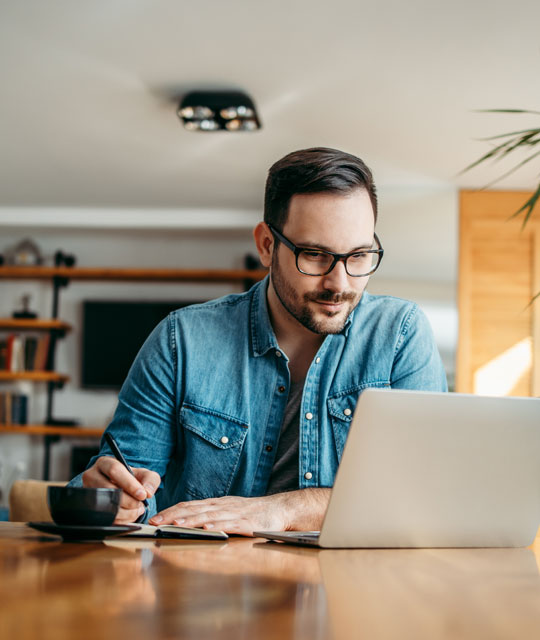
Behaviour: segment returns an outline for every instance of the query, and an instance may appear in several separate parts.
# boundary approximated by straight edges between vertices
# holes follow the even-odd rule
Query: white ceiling
[[[239,0],[192,2],[173,0],[46,0],[0,0],[0,207],[37,206],[96,207],[260,209],[266,171],[271,163],[293,149],[322,145],[342,148],[366,159],[382,188],[481,186],[500,171],[493,167],[458,176],[459,171],[489,148],[474,138],[539,124],[531,116],[478,114],[474,109],[503,107],[540,109],[540,2],[536,0],[407,0],[358,1],[276,0],[269,2]],[[175,113],[175,98],[189,89],[232,87],[250,91],[259,109],[264,128],[258,133],[194,133],[183,130]],[[532,188],[538,172],[529,168],[501,185],[510,188]]]

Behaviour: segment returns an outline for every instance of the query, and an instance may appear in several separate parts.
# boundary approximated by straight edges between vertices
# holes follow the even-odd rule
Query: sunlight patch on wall
[[[532,339],[527,337],[514,345],[483,366],[476,370],[474,377],[474,393],[483,395],[498,396],[510,395],[524,377],[530,373],[533,361],[532,352]]]

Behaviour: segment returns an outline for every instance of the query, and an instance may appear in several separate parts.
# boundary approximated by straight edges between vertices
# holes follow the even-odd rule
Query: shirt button
[[[274,448],[270,445],[268,445],[265,447],[267,452],[271,452],[273,449]]]
[[[304,474],[304,478],[307,480],[313,479],[311,478],[313,477],[311,472],[307,472]]]
[[[282,393],[286,390],[285,386],[282,385],[278,387],[278,391],[281,393]]]
[[[313,418],[313,414],[309,412],[305,414],[305,417],[307,420],[311,420]]]
[[[321,359],[319,358],[321,357],[317,357],[315,361],[316,364],[319,364]]]
[[[223,444],[227,444],[229,442],[229,438],[227,436],[223,436],[220,440],[221,443]]]
[[[346,408],[344,411],[344,415],[346,416],[350,416],[352,413],[352,412],[350,408]]]
[[[281,356],[282,358],[282,353],[280,351],[276,351],[275,353],[276,357],[280,358]]]

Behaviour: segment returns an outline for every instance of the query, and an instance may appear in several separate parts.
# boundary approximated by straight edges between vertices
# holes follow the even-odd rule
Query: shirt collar
[[[271,350],[280,349],[270,321],[267,299],[267,292],[269,280],[269,274],[263,280],[254,286],[251,308],[251,315],[250,319],[252,346],[253,353],[256,357],[261,356]]]
[[[255,357],[262,356],[270,350],[280,349],[270,321],[267,298],[267,292],[269,281],[269,274],[262,280],[253,287],[253,293],[250,318],[251,326],[252,349]],[[356,308],[352,311],[348,317],[341,333],[347,337],[354,318],[355,313],[362,303],[365,297],[369,295],[365,290],[361,299]]]

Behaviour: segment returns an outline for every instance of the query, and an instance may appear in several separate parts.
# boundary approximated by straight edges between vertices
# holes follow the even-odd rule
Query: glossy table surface
[[[17,523],[0,523],[0,638],[23,640],[42,638],[60,640],[77,638],[196,639],[337,638],[439,639],[452,638],[540,638],[540,537],[529,549],[326,550],[306,549],[239,537],[223,542],[166,541],[109,539],[106,543],[66,543]]]

